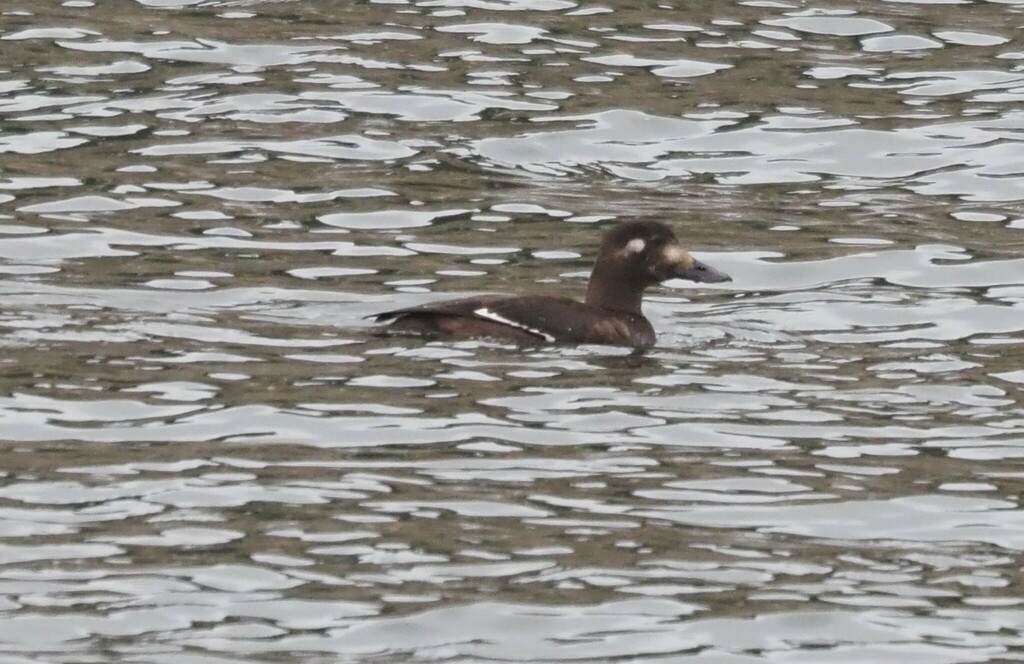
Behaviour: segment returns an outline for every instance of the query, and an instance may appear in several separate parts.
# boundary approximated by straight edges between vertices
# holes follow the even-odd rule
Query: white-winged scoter
[[[604,237],[591,274],[584,302],[562,297],[539,295],[484,295],[437,302],[375,314],[369,318],[388,324],[378,330],[383,335],[412,335],[449,340],[485,338],[525,345],[536,345],[549,343],[618,345],[642,348],[651,346],[655,341],[654,329],[641,311],[642,296],[647,287],[671,279],[687,279],[695,282],[712,283],[731,281],[731,277],[693,258],[679,242],[672,230],[664,224],[653,221],[632,221],[620,224],[608,231]]]

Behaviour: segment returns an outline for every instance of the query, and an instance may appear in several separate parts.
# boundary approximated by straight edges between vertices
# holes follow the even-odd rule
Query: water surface
[[[1024,641],[1019,569],[1024,564],[1022,338],[1024,331],[1024,124],[1020,2],[783,2],[591,3],[566,0],[420,0],[368,2],[67,1],[62,4],[7,0],[0,16],[0,469],[0,661],[180,663],[392,661],[803,663],[1016,661]],[[385,308],[489,290],[580,295],[601,232],[616,221],[641,217],[669,222],[698,256],[734,275],[735,282],[700,289],[679,281],[652,290],[646,309],[660,336],[651,352],[595,347],[516,349],[488,342],[438,343],[372,337],[365,316]]]

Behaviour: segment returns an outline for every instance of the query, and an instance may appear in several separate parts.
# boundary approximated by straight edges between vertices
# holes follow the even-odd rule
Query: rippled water
[[[0,10],[0,532],[0,664],[36,662],[611,662],[996,662],[1024,660],[1023,513],[1024,153],[1024,4],[1015,0],[611,3],[558,0],[205,1],[199,0],[6,0]],[[669,221],[699,256],[734,275],[734,283],[696,290],[679,281],[653,291],[647,306],[660,342],[643,356],[611,347],[516,349],[489,343],[448,344],[373,338],[363,317],[387,307],[488,290],[580,294],[602,228],[633,216]]]

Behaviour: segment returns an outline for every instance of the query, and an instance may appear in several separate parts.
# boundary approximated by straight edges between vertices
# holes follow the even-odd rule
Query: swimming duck
[[[384,335],[412,335],[448,340],[484,338],[524,345],[559,344],[601,344],[644,348],[653,345],[656,337],[652,326],[641,310],[643,293],[648,287],[669,279],[685,279],[700,283],[731,282],[731,277],[692,257],[667,225],[654,221],[630,221],[615,226],[605,234],[591,273],[584,301],[548,295],[510,295],[490,294],[436,302],[373,314],[370,318],[386,325],[377,331]]]

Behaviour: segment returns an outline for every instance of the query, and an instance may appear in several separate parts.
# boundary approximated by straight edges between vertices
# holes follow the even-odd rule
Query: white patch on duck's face
[[[634,254],[638,254],[644,251],[646,247],[646,242],[643,238],[634,238],[627,242],[622,251],[622,253],[627,255]]]
[[[523,330],[527,332],[541,337],[544,341],[551,342],[555,342],[555,337],[545,332],[531,327],[498,314],[485,307],[472,311],[476,316],[488,320],[514,328]]]
[[[688,262],[691,259],[687,251],[680,245],[674,243],[665,245],[662,252],[663,258],[666,263],[671,265],[675,265]]]

